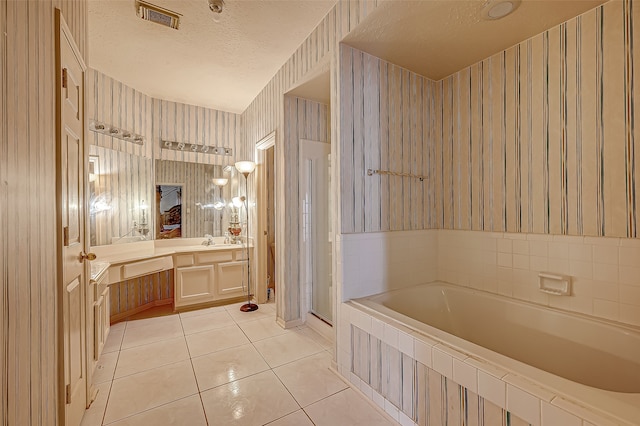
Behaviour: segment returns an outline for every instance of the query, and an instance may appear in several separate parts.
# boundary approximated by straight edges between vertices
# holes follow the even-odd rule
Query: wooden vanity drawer
[[[175,255],[175,267],[192,266],[193,266],[195,262],[194,255],[192,254],[183,254],[179,255]]]
[[[172,258],[169,256],[142,261],[127,264],[122,267],[122,280],[123,280],[164,270],[171,269],[173,266]]]
[[[221,251],[217,252],[201,253],[196,254],[197,264],[202,264],[218,262],[224,262],[233,260],[233,255],[231,251]]]

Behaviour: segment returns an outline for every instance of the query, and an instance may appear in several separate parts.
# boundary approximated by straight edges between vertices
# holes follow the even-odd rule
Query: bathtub
[[[464,354],[504,369],[512,374],[522,377],[561,397],[631,424],[640,424],[640,329],[500,296],[481,291],[437,282],[384,293],[351,301],[354,305],[381,315]]]

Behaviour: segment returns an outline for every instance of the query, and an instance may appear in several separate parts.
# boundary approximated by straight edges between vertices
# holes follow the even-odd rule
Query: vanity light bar
[[[172,141],[165,140],[161,142],[161,149],[168,149],[180,151],[189,151],[197,153],[204,153],[217,155],[232,156],[233,154],[233,150],[232,148],[203,145],[193,144],[189,143]]]
[[[89,127],[91,131],[113,137],[140,145],[144,145],[144,137],[140,135],[127,130],[121,129],[95,120],[90,122]]]

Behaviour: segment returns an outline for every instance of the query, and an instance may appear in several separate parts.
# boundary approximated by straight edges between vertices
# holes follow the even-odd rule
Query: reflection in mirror
[[[217,236],[222,236],[227,229],[232,207],[228,206],[232,197],[238,194],[238,186],[235,168],[231,167],[225,172],[223,166],[219,165],[191,163],[186,162],[163,160],[156,160],[155,167],[156,186],[181,186],[181,236],[187,238],[202,237],[206,234]],[[160,239],[159,226],[157,225],[156,233]],[[164,188],[162,194],[164,198]]]
[[[139,241],[153,238],[153,216],[149,210],[153,194],[152,159],[134,155],[106,148],[90,145],[89,175],[90,201],[90,242],[91,246]]]

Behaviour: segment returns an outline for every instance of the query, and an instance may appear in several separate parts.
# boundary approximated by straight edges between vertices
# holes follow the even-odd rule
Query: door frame
[[[267,169],[265,164],[267,157],[266,151],[273,147],[275,151],[276,131],[272,131],[256,143],[255,148],[255,155],[257,167],[256,204],[257,208],[256,221],[257,224],[254,242],[256,241],[254,252],[256,261],[255,288],[255,296],[258,303],[266,303],[266,284],[268,272],[267,261],[268,263],[268,250],[260,250],[267,246],[267,195],[268,191],[267,184]],[[274,161],[272,173],[274,173],[274,193],[277,186],[277,175],[275,174],[277,158],[274,151]],[[278,231],[275,231],[276,247],[277,247]],[[275,197],[275,193],[271,195]]]
[[[303,323],[308,321],[313,315],[308,315],[312,309],[312,289],[308,287],[308,281],[306,275],[310,273],[307,268],[311,260],[307,257],[308,251],[308,246],[303,243],[304,234],[303,230],[304,222],[303,216],[305,211],[302,206],[303,198],[303,182],[311,183],[306,181],[306,177],[302,176],[304,156],[307,149],[323,149],[329,157],[331,153],[331,144],[329,142],[300,138],[299,143],[298,170],[298,178],[299,182],[297,198],[298,202],[299,240],[300,255],[299,264],[300,302],[300,317]],[[333,274],[330,271],[330,279],[331,293],[329,297],[331,305],[330,309],[332,314],[331,324],[335,323],[335,305],[333,295],[335,290]],[[328,232],[331,228],[331,212],[329,205],[327,214]],[[327,182],[327,190],[331,198],[331,191],[330,182]],[[330,319],[321,318],[324,323]],[[330,172],[327,177],[330,179]],[[333,248],[331,254],[333,257]]]

